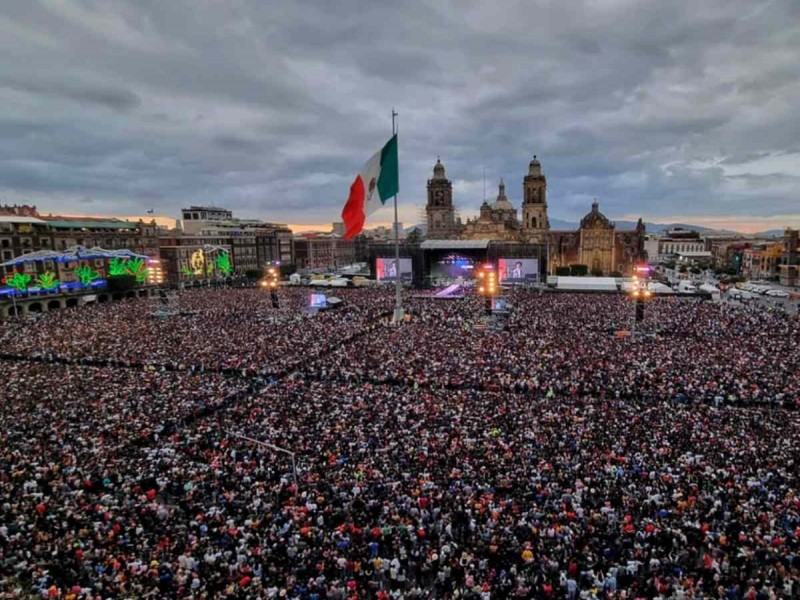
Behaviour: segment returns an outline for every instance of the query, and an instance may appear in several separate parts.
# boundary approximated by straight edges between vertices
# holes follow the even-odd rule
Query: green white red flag
[[[360,233],[364,227],[366,217],[378,210],[393,196],[399,192],[399,176],[397,135],[395,134],[384,146],[368,160],[351,185],[349,197],[341,213],[345,232],[344,239],[351,239]]]

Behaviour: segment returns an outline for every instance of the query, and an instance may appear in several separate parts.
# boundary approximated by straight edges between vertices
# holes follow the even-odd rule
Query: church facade
[[[504,181],[500,181],[497,198],[491,205],[486,201],[481,205],[479,215],[462,223],[456,216],[451,182],[447,179],[444,166],[439,159],[433,169],[433,177],[427,181],[427,239],[482,240],[541,245],[547,247],[547,273],[555,274],[558,268],[584,264],[590,273],[597,275],[631,274],[636,264],[647,259],[644,249],[645,227],[640,218],[634,230],[617,230],[615,225],[600,212],[598,202],[593,203],[590,212],[582,219],[578,230],[551,230],[547,210],[547,184],[538,159],[535,155],[529,165],[528,173],[523,179],[523,196],[520,216],[506,195]]]

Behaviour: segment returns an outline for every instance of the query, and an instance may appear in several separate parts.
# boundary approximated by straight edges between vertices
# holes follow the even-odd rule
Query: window
[[[3,260],[4,262],[12,259],[13,255],[11,251],[9,250],[4,250],[2,254],[3,256]]]

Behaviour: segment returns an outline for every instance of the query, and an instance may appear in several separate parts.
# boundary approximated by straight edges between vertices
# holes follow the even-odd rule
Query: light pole
[[[648,288],[646,279],[641,283],[638,276],[634,274],[633,279],[631,294],[630,294],[634,301],[634,318],[631,333],[631,337],[634,337],[636,333],[636,324],[644,319],[644,302],[652,297],[652,292]],[[637,267],[637,272],[641,269]]]
[[[227,432],[233,436],[245,440],[257,445],[267,448],[271,450],[289,455],[291,459],[292,465],[293,479],[295,490],[295,495],[299,494],[298,493],[297,474],[295,458],[295,453],[270,443],[265,442],[240,434],[232,432]]]
[[[478,275],[480,280],[478,288],[478,294],[485,297],[485,310],[487,315],[492,315],[492,303],[497,291],[497,275],[492,264],[487,263],[480,268]]]

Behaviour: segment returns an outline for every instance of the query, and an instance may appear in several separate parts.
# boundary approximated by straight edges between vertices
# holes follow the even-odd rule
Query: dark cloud
[[[129,90],[106,87],[82,86],[73,82],[63,82],[19,81],[9,80],[2,85],[15,91],[48,97],[56,101],[65,100],[108,108],[119,111],[128,111],[140,105],[140,97]]]
[[[262,2],[209,3],[186,0],[159,2],[124,0],[33,0],[9,5],[0,19],[0,102],[0,193],[5,198],[33,199],[47,210],[141,213],[150,207],[175,216],[182,204],[208,202],[230,206],[242,215],[294,222],[324,222],[336,219],[353,175],[390,133],[390,108],[400,111],[402,218],[415,221],[433,163],[440,154],[459,191],[456,199],[463,215],[475,210],[481,201],[484,168],[490,189],[504,176],[511,200],[518,204],[528,160],[538,153],[548,177],[552,215],[567,219],[579,219],[595,196],[610,216],[642,213],[649,220],[671,215],[767,215],[797,213],[800,124],[793,99],[800,95],[796,1],[717,0],[652,3],[639,0],[587,0],[576,3],[460,0]]]

